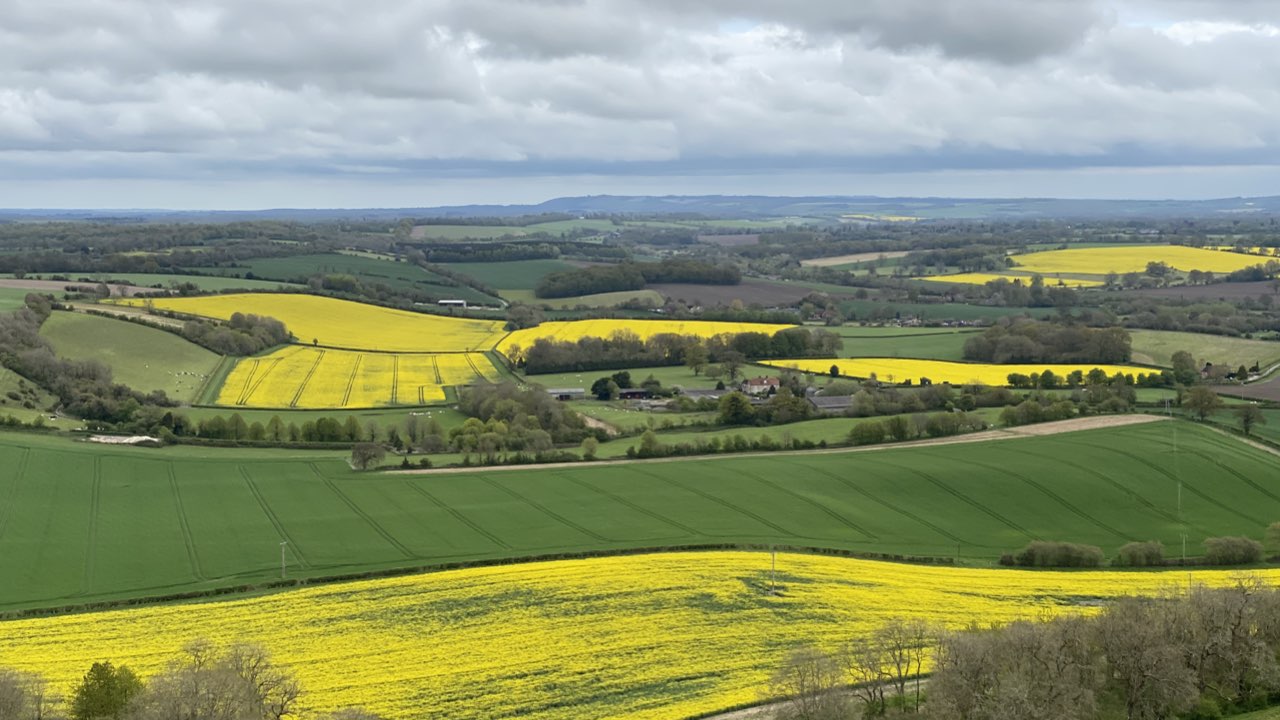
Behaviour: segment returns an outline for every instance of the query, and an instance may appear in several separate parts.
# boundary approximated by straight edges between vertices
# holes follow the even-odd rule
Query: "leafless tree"
[[[804,647],[793,652],[782,667],[774,674],[770,686],[773,696],[787,698],[775,717],[779,720],[844,720],[850,716],[851,709],[847,695],[843,691],[844,673],[840,663],[830,655],[814,647]]]
[[[1129,599],[1112,606],[1098,621],[1096,629],[1099,643],[1103,651],[1112,683],[1116,685],[1124,704],[1125,716],[1128,720],[1160,720],[1190,707],[1197,699],[1195,672],[1185,662],[1184,647],[1177,640],[1178,631],[1176,614],[1169,603],[1149,600]]]

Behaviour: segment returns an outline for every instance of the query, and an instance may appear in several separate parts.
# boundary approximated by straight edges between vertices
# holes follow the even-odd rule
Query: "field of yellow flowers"
[[[1011,282],[1020,280],[1024,285],[1031,286],[1032,276],[1023,276],[1004,273],[976,273],[924,276],[916,279],[934,282],[981,285],[999,279],[1004,279]],[[1087,288],[1100,287],[1105,284],[1102,280],[1094,279],[1062,278],[1051,276],[1042,276],[1046,287],[1064,286],[1075,288]]]
[[[759,332],[771,335],[794,326],[781,324],[671,320],[589,319],[590,320],[545,322],[535,327],[512,332],[498,344],[497,349],[514,360],[513,353],[519,355],[518,350],[529,348],[536,340],[545,338],[560,341],[575,341],[584,337],[610,338],[619,333],[633,334],[643,340],[659,334],[693,335],[706,338],[727,334]]]
[[[109,659],[150,675],[192,639],[260,642],[294,671],[308,690],[307,704],[317,711],[357,704],[396,720],[427,717],[484,718],[516,716],[546,720],[605,717],[632,720],[677,719],[757,701],[769,675],[794,645],[812,642],[832,649],[892,617],[918,616],[952,628],[1097,610],[1098,601],[1129,595],[1173,592],[1189,583],[1222,585],[1239,579],[1235,572],[1055,572],[913,566],[819,556],[778,554],[778,595],[770,594],[770,555],[750,552],[690,552],[498,566],[315,587],[271,595],[199,604],[169,605],[0,622],[0,666],[43,672],[60,691],[70,687],[94,661]],[[1258,573],[1265,581],[1280,579],[1280,570]]]
[[[254,314],[272,317],[282,321],[301,343],[348,349],[388,352],[453,352],[490,350],[505,333],[502,322],[416,313],[320,296],[296,294],[244,293],[182,298],[130,299],[122,303],[227,320],[235,313]]]
[[[238,360],[219,390],[215,404],[229,406],[314,409],[337,408],[367,408],[399,404],[418,405],[444,401],[444,387],[496,381],[501,377],[491,360],[482,353],[423,354],[409,353],[366,353],[294,345],[263,356]]]
[[[1197,270],[1218,273],[1228,273],[1265,262],[1256,256],[1176,245],[1144,245],[1132,246],[1080,248],[1041,252],[1012,256],[1016,269],[1046,275],[1057,273],[1105,275],[1111,273],[1144,272],[1149,262],[1163,262],[1178,270],[1184,271]]]
[[[944,382],[954,384],[980,383],[995,386],[1008,385],[1008,375],[1015,373],[1027,375],[1050,370],[1061,378],[1077,369],[1085,373],[1096,368],[1101,369],[1111,376],[1117,373],[1131,374],[1135,377],[1159,371],[1139,366],[1083,364],[992,364],[897,358],[828,358],[824,359],[790,359],[761,361],[761,364],[819,374],[828,374],[833,365],[837,367],[839,376],[867,379],[874,374],[878,380],[893,383],[902,383],[909,380],[917,385],[922,377],[937,383]]]

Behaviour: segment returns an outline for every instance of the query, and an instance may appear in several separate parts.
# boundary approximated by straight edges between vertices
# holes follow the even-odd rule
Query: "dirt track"
[[[1095,416],[1003,429],[988,430],[959,436],[870,446],[755,453],[773,456],[869,452],[904,448],[937,446],[1044,436],[1070,432],[1117,427],[1169,420],[1166,416],[1133,414]],[[589,464],[581,462],[566,462],[526,465],[507,465],[386,471],[393,474],[438,474],[519,471],[535,469],[583,467]],[[713,460],[730,456],[723,454],[688,456],[635,460],[601,461],[605,465],[617,462],[639,463],[688,462]],[[750,455],[754,453],[736,453],[731,456]]]
[[[61,293],[66,292],[68,287],[83,288],[88,292],[93,292],[98,284],[94,282],[62,281],[28,279],[0,278],[0,288],[25,289],[49,293]],[[131,296],[142,291],[154,291],[150,288],[139,288],[135,286],[114,284],[108,286],[113,297]]]

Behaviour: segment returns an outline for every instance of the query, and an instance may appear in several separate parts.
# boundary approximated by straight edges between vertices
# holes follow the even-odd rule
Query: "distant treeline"
[[[576,220],[580,216],[567,213],[542,213],[530,215],[508,216],[448,217],[434,217],[416,218],[411,221],[413,225],[431,226],[435,225],[464,226],[523,227],[536,224]]]
[[[969,338],[965,343],[963,353],[966,360],[1003,364],[1008,363],[1087,363],[1114,364],[1128,362],[1132,354],[1130,334],[1122,328],[1092,328],[1077,324],[1063,324],[1021,318],[1017,319],[1003,319],[980,335]]]
[[[617,333],[608,338],[583,337],[575,341],[559,341],[541,338],[518,354],[517,364],[528,374],[691,364],[691,355],[707,362],[739,364],[749,359],[821,357],[835,357],[842,344],[839,336],[825,331],[812,331],[802,328],[781,330],[773,335],[757,332],[752,332],[703,338],[689,335],[659,334],[643,339],[633,333]]]
[[[671,283],[733,285],[741,283],[741,271],[732,265],[719,265],[704,261],[688,259],[667,259],[657,263],[628,263],[580,268],[552,273],[544,277],[535,287],[535,295],[540,298],[559,298],[601,293],[640,290],[648,283]]]

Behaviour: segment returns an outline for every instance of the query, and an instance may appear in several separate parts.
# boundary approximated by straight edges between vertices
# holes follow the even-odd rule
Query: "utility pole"
[[[288,544],[287,540],[280,541],[280,576],[282,580],[286,579],[286,548]]]
[[[770,546],[771,558],[771,568],[770,591],[770,595],[776,595],[776,548],[772,545]]]

